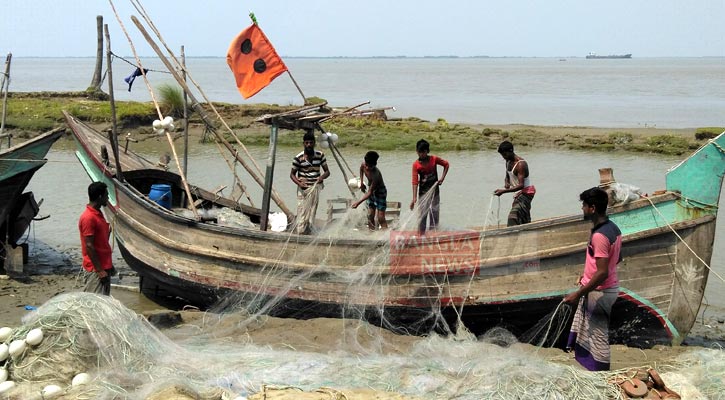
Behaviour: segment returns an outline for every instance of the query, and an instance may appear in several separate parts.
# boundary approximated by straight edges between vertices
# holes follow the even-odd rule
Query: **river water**
[[[532,207],[532,217],[536,219],[581,213],[578,193],[599,183],[598,168],[611,167],[618,182],[636,185],[646,194],[665,187],[665,172],[679,161],[678,157],[631,155],[614,153],[578,152],[526,148],[518,151],[530,164],[532,182],[537,186],[537,194]],[[441,228],[454,228],[477,226],[499,222],[505,223],[512,195],[505,195],[500,199],[491,194],[495,189],[503,185],[504,163],[496,151],[478,152],[436,152],[432,149],[433,153],[443,157],[451,163],[449,174],[441,190]],[[75,159],[72,140],[64,139],[56,144],[48,157],[50,162],[36,174],[30,186],[37,198],[45,198],[40,214],[51,214],[51,219],[34,223],[31,237],[46,243],[63,253],[72,253],[78,246],[77,219],[86,202],[86,190],[89,180],[79,162]],[[412,196],[410,168],[416,156],[415,152],[387,151],[382,153],[378,166],[382,172],[388,189],[388,201],[400,201],[403,205],[401,219],[406,219],[410,212],[407,208]],[[227,185],[223,193],[229,195],[233,183],[226,164],[212,145],[196,145],[189,151],[189,181],[209,189]],[[289,179],[291,160],[298,148],[280,148],[275,173],[275,185],[288,207],[295,209],[295,188]],[[320,201],[318,217],[324,217],[326,200],[337,197],[351,197],[343,177],[333,158],[328,154],[332,176],[328,179]],[[718,224],[711,267],[721,276],[725,276],[725,228]],[[704,303],[725,307],[725,284],[711,273]],[[165,141],[147,142],[140,149],[152,160],[167,151]],[[343,156],[356,173],[365,150],[361,149],[343,149]],[[261,189],[248,178],[245,183],[255,205],[261,205]],[[267,148],[251,147],[250,152],[264,169]]]
[[[686,128],[723,125],[725,105],[725,60],[721,58],[637,58],[626,60],[589,60],[582,58],[553,58],[331,59],[292,58],[284,61],[307,97],[316,96],[326,99],[334,106],[349,106],[370,100],[373,107],[396,107],[397,111],[389,113],[393,117],[415,116],[430,120],[443,118],[451,122],[498,124],[524,123],[537,125]],[[12,63],[10,91],[84,91],[92,79],[95,58],[15,58]],[[232,103],[251,103],[302,104],[302,98],[287,75],[282,75],[250,100],[244,100],[237,91],[224,57],[212,58],[187,58],[188,70],[210,100]],[[136,79],[130,92],[123,78],[131,74],[135,67],[114,57],[113,68],[115,98],[119,100],[149,101],[150,97],[142,79]],[[174,81],[157,58],[142,59],[143,67],[151,69],[147,77],[153,87]]]

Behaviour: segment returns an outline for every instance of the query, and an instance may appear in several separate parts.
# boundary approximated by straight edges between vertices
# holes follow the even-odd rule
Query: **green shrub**
[[[163,84],[158,87],[159,101],[161,110],[164,116],[171,116],[175,118],[179,118],[183,117],[184,108],[183,91],[177,86],[169,84]]]

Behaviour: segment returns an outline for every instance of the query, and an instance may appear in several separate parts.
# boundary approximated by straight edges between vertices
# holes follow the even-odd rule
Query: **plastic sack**
[[[640,188],[633,185],[622,183],[615,182],[609,186],[610,192],[612,194],[614,203],[627,203],[636,200],[640,198],[642,194]]]
[[[288,224],[287,217],[284,213],[280,212],[273,212],[268,214],[268,221],[270,225],[270,229],[275,232],[282,232],[286,230]]]

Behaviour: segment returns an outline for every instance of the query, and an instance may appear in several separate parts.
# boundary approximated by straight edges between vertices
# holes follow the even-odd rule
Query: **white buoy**
[[[16,358],[23,354],[26,348],[26,344],[25,340],[21,339],[17,340],[14,340],[9,346],[9,353],[12,358]]]
[[[322,141],[321,141],[320,145],[321,147],[326,149],[329,148],[329,143],[326,139]]]
[[[30,330],[26,336],[26,341],[29,345],[34,346],[36,346],[42,342],[44,336],[42,331],[39,327],[34,329]]]
[[[167,130],[169,126],[173,124],[173,118],[170,116],[166,116],[162,121],[162,127],[167,128]]]
[[[91,379],[89,374],[85,373],[78,373],[72,380],[71,384],[75,387],[75,386],[84,385],[90,382]]]
[[[162,127],[162,121],[157,119],[158,120],[154,120],[152,124],[153,129],[161,129]]]
[[[0,345],[0,362],[2,362],[6,360],[9,354],[9,348],[7,344],[3,343],[1,344]]]
[[[333,133],[331,135],[331,139],[333,143],[337,143],[339,138],[337,134]]]
[[[175,126],[172,122],[167,128],[167,129],[169,132],[173,132],[175,130]]]
[[[7,392],[15,386],[15,382],[11,381],[6,381],[1,383],[0,384],[0,394]]]
[[[0,383],[7,381],[8,376],[8,372],[6,368],[5,370],[5,367],[0,367]]]
[[[0,328],[0,342],[5,342],[11,335],[13,331],[13,329],[9,327],[4,327]]]
[[[63,390],[60,386],[51,384],[44,387],[42,391],[42,397],[44,400],[47,399],[52,399],[57,397],[61,395],[63,391]]]

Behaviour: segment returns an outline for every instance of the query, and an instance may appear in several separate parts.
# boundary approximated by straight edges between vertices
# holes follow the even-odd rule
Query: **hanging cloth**
[[[125,82],[128,83],[128,90],[130,93],[132,86],[132,85],[136,77],[143,75],[141,74],[145,74],[150,70],[148,69],[143,69],[143,73],[141,70],[142,69],[137,67],[133,73],[124,79]]]

